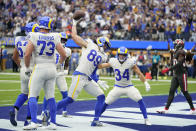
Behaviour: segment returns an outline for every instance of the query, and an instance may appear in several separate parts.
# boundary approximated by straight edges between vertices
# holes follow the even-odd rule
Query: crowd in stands
[[[64,31],[68,34],[70,34],[72,22],[72,17],[75,10],[81,9],[85,11],[86,14],[85,21],[81,22],[80,25],[82,31],[80,32],[83,37],[92,37],[96,35],[106,35],[110,37],[110,39],[142,40],[157,40],[164,41],[170,38],[173,40],[177,38],[183,39],[187,41],[196,41],[196,0],[56,0],[0,0],[0,37],[9,36],[24,35],[24,27],[27,22],[34,21],[36,22],[42,16],[49,16],[53,18],[55,22],[54,31],[58,32],[60,31]]]

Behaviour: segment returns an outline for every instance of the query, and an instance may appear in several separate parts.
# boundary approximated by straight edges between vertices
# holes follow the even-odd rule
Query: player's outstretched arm
[[[30,61],[31,55],[34,49],[33,43],[30,41],[29,40],[26,48],[24,60],[25,62],[25,66],[28,68],[30,64]]]
[[[112,66],[108,63],[101,63],[103,64],[99,64],[98,67],[99,69],[111,67]]]
[[[132,69],[133,69],[133,70],[139,77],[142,82],[145,82],[146,81],[144,76],[140,70],[137,66],[138,65],[134,65]]]
[[[87,45],[87,42],[81,37],[77,35],[77,31],[76,26],[78,22],[79,21],[77,21],[73,19],[72,31],[71,36],[72,34],[72,38],[77,45],[81,47],[85,47],[86,49]]]
[[[139,77],[142,82],[144,82],[145,86],[147,92],[151,90],[149,89],[151,89],[149,84],[146,80],[144,76],[140,70],[137,66],[138,65],[134,65],[132,69],[133,69],[133,70]]]
[[[60,59],[59,63],[61,64],[65,61],[66,55],[65,51],[61,43],[58,43],[56,47],[56,49],[60,55]]]
[[[14,48],[13,54],[12,58],[17,65],[19,68],[20,66],[20,61],[19,54],[16,48]]]

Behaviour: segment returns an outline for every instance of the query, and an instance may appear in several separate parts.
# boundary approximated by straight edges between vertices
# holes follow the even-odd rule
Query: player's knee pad
[[[105,101],[105,95],[103,94],[98,96],[97,95],[97,100],[100,101]]]

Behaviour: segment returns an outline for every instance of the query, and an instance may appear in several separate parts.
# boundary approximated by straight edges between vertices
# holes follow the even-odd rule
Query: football
[[[78,10],[74,13],[73,18],[75,20],[79,20],[81,18],[85,17],[85,12],[81,10]]]

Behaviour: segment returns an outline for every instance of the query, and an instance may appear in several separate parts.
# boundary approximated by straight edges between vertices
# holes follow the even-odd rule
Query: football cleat
[[[148,126],[152,125],[148,119],[145,119],[145,125],[149,125]]]
[[[196,114],[196,110],[192,110],[192,109],[188,112],[186,113],[189,115],[191,115]]]
[[[164,114],[168,113],[168,110],[164,110],[166,109],[157,111],[156,112],[160,114]]]
[[[42,120],[42,124],[43,126],[47,126],[48,125],[48,121],[50,117],[50,115],[49,111],[44,111]]]
[[[99,120],[95,121],[96,120],[92,121],[91,126],[103,126],[102,122],[98,121]]]
[[[43,128],[41,129],[53,130],[57,130],[57,128],[56,124],[55,124],[51,122],[48,126],[41,127]]]
[[[68,117],[67,111],[63,111],[62,114],[63,117]]]
[[[10,117],[10,121],[13,126],[17,126],[16,115],[14,107],[13,109],[11,109],[9,113]]]
[[[27,126],[25,126],[24,125],[23,130],[37,130],[38,126],[36,123],[32,122]]]

